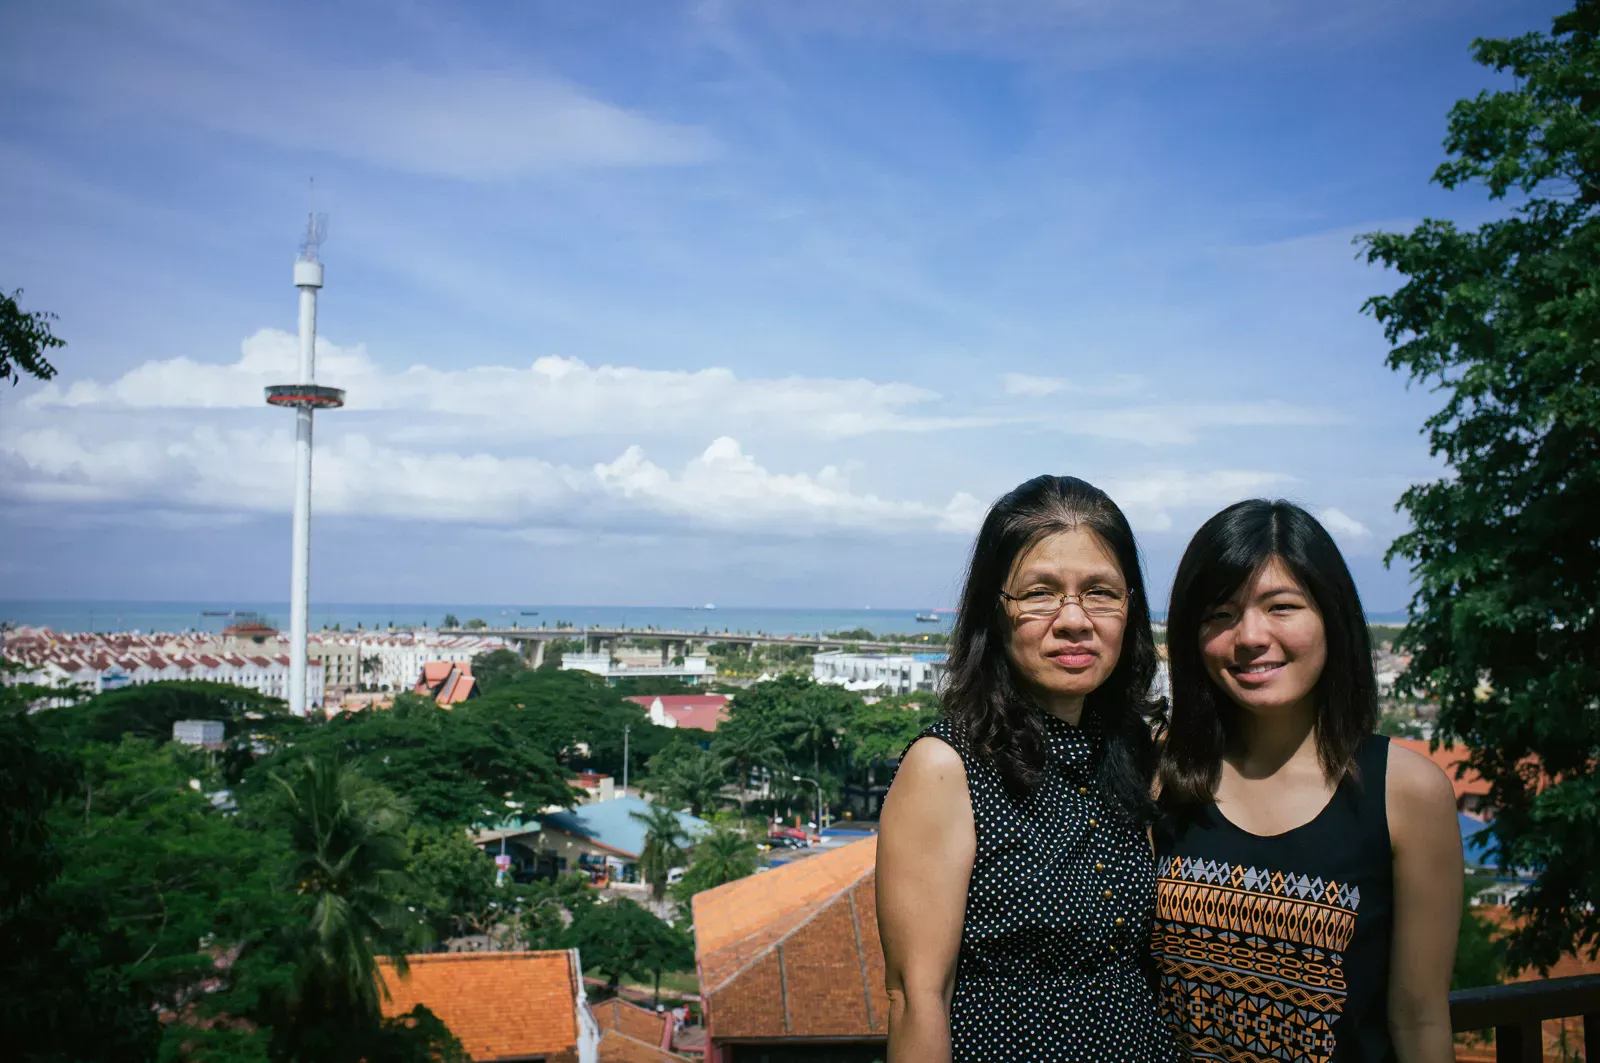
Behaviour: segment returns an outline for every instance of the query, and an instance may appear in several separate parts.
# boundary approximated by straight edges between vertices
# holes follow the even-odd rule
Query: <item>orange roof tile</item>
[[[380,971],[390,997],[383,1005],[384,1016],[402,1015],[422,1003],[446,1024],[472,1058],[480,1061],[577,1051],[576,991],[578,974],[569,951],[538,951],[410,955],[408,977],[398,977],[389,961],[380,961]]]
[[[886,1032],[888,1002],[884,992],[884,963],[878,939],[874,885],[876,838],[872,837],[698,894],[692,899],[697,958],[710,1038],[883,1037]]]
[[[673,1020],[670,1013],[653,1011],[618,997],[595,1006],[593,1010],[601,1030],[616,1030],[634,1039],[662,1046],[669,1046],[673,1027]]]
[[[615,1029],[605,1030],[600,1040],[598,1056],[600,1063],[687,1063],[691,1058],[668,1051],[628,1036]]]

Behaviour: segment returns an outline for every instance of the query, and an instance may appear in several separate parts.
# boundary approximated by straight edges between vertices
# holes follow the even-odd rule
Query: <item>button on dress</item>
[[[1155,864],[1145,830],[1117,815],[1099,798],[1094,777],[1101,745],[1100,730],[1090,718],[1079,728],[1044,715],[1047,755],[1038,789],[1022,803],[1012,798],[989,758],[974,753],[963,730],[942,720],[924,733],[950,744],[963,758],[976,830],[976,853],[968,893],[950,1021],[953,1060],[993,1063],[1178,1063],[1186,1058],[1160,1017],[1150,973],[1149,942],[1154,918]]]

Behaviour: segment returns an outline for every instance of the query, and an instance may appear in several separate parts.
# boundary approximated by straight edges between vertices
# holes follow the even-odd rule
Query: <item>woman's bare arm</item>
[[[913,744],[899,768],[880,815],[876,878],[877,908],[890,1005],[888,1063],[950,1063],[949,1017],[969,881],[976,853],[976,836],[964,768],[958,753],[940,739],[924,738]]]
[[[1389,753],[1386,800],[1394,862],[1394,922],[1389,995],[1389,1023],[1399,1063],[1450,1063],[1454,1058],[1448,999],[1459,930],[1463,889],[1463,854],[1453,788],[1443,771],[1429,759],[1392,744]]]

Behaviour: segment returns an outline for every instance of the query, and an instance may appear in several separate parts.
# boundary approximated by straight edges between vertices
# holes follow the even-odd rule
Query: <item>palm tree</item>
[[[368,782],[354,770],[330,758],[307,758],[285,776],[274,773],[272,778],[281,791],[292,852],[289,881],[298,894],[296,909],[301,921],[290,933],[298,967],[291,1008],[304,1020],[346,1018],[359,1025],[381,1019],[376,956],[388,955],[399,973],[405,974],[406,927],[402,911],[392,898],[403,877],[408,855],[403,817],[389,792]]]
[[[846,716],[838,707],[821,698],[807,697],[792,707],[787,719],[788,729],[799,752],[811,751],[813,759],[813,774],[819,773],[821,755],[824,750],[831,752],[837,745],[839,730]]]
[[[767,728],[753,721],[742,727],[731,720],[728,726],[718,731],[711,750],[722,757],[725,765],[737,769],[738,802],[742,819],[745,810],[746,790],[751,770],[756,766],[771,766],[782,762],[784,755]]]
[[[682,861],[684,843],[688,841],[687,831],[675,811],[660,805],[647,805],[645,812],[630,812],[630,817],[645,826],[646,832],[645,844],[639,856],[640,874],[650,886],[653,899],[660,900],[664,894],[668,873]]]
[[[695,842],[691,866],[683,877],[681,898],[686,900],[694,894],[753,874],[759,859],[755,842],[727,824],[717,824]]]
[[[698,818],[707,807],[715,804],[727,782],[723,759],[705,750],[696,749],[691,753],[674,759],[660,784],[663,794],[673,802],[688,805],[692,814]]]

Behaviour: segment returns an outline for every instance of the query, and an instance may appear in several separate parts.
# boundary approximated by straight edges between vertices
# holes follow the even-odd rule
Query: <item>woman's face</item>
[[[1324,622],[1314,599],[1280,559],[1273,557],[1245,582],[1229,600],[1205,612],[1200,629],[1200,646],[1206,669],[1214,682],[1241,708],[1256,714],[1273,714],[1309,704],[1325,665],[1327,653]]]
[[[1116,615],[1087,615],[1076,597],[1047,617],[1022,616],[1023,605],[1003,600],[1009,622],[1008,657],[1022,681],[1053,711],[1074,720],[1084,697],[1104,683],[1119,661],[1127,618],[1127,582],[1111,550],[1098,535],[1083,528],[1054,533],[1040,539],[1016,559],[1003,590],[1015,599],[1031,594],[1116,595],[1124,604]]]

